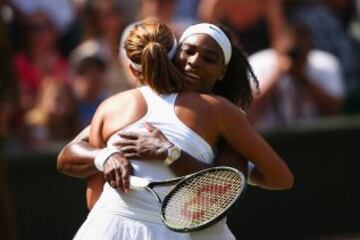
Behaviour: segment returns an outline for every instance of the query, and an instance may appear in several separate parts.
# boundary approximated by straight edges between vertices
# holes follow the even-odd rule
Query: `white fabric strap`
[[[103,172],[104,170],[104,165],[107,160],[113,155],[117,153],[121,153],[119,149],[112,147],[106,147],[99,151],[99,152],[95,158],[94,162],[95,166],[98,170]]]
[[[196,34],[206,34],[213,38],[219,45],[221,48],[223,52],[224,56],[225,64],[228,64],[230,61],[232,53],[232,46],[230,41],[226,34],[218,27],[216,25],[205,23],[199,23],[201,24],[196,24],[191,26],[186,29],[180,38],[179,42],[181,43],[182,41],[191,35]]]
[[[174,35],[173,38],[173,45],[169,52],[168,53],[168,58],[171,60],[175,55],[177,48],[178,44],[176,39]],[[140,72],[142,72],[142,65],[134,62],[129,58],[128,59],[129,62],[133,68]]]

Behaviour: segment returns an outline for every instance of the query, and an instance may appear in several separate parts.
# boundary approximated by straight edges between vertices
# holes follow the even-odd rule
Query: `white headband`
[[[168,53],[168,55],[167,53],[169,59],[172,59],[174,56],[176,52],[178,44],[177,45],[177,41],[174,35],[173,38],[173,45],[171,49]],[[140,72],[142,72],[142,65],[134,62],[129,58],[128,57],[129,62],[133,68]]]
[[[206,23],[199,23],[201,24],[196,24],[189,27],[185,30],[181,37],[179,41],[180,43],[186,38],[191,35],[196,34],[206,34],[213,38],[219,45],[221,48],[223,52],[224,56],[225,64],[228,64],[231,58],[232,52],[232,48],[231,43],[229,39],[226,35],[220,28],[215,25]]]

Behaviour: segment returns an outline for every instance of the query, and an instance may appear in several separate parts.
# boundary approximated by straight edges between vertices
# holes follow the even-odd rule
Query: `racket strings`
[[[167,203],[164,213],[164,217],[167,224],[181,228],[192,228],[210,221],[223,213],[234,200],[243,187],[244,183],[244,179],[238,174],[232,171],[216,170],[195,178],[191,178],[170,197]]]

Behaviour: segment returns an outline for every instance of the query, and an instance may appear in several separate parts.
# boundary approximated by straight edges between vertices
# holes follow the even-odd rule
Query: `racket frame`
[[[160,214],[162,222],[170,229],[177,232],[189,232],[201,230],[209,227],[213,225],[228,215],[238,206],[242,199],[244,194],[241,194],[247,189],[246,179],[245,175],[240,171],[234,168],[230,167],[222,166],[213,167],[199,171],[195,173],[185,176],[169,180],[172,184],[177,181],[180,181],[175,185],[174,185],[170,191],[169,191],[161,202],[161,212]],[[241,179],[241,183],[240,187],[242,188],[237,194],[232,201],[218,216],[203,223],[195,227],[189,228],[184,228],[175,226],[168,223],[165,218],[165,211],[166,205],[169,200],[175,191],[176,191],[190,179],[196,178],[198,176],[214,171],[224,170],[225,169],[230,170],[237,173]],[[160,185],[154,182],[156,184],[150,183],[153,185]],[[159,200],[160,199],[156,193],[155,194]],[[152,190],[150,191],[154,194]]]

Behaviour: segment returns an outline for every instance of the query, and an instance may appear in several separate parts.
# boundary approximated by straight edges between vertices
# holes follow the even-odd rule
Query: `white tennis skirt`
[[[165,227],[165,225],[161,224],[145,222],[131,219],[108,212],[97,211],[96,213],[90,213],[88,217],[79,230],[73,240],[167,240],[165,239],[174,240],[235,240],[234,236],[226,225],[225,220],[223,220],[207,229],[188,233],[180,233],[172,231]]]

